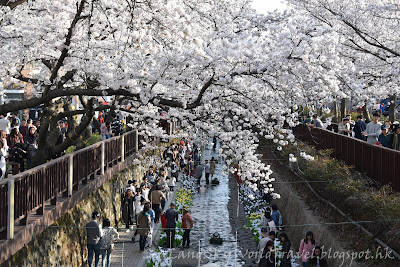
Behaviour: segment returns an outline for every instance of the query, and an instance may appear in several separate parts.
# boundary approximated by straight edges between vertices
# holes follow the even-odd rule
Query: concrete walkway
[[[135,231],[136,230],[131,231],[127,233],[125,228],[122,228],[118,231],[120,238],[115,245],[115,249],[111,255],[111,267],[141,267],[146,266],[146,257],[148,254],[148,252],[142,253],[139,252],[139,236],[136,237],[136,241],[134,244],[131,239]],[[155,229],[153,231],[153,249],[155,243],[158,244],[158,238],[161,233],[161,223],[155,225]],[[176,195],[177,189],[180,188],[180,183],[176,184],[175,191],[170,193],[167,203],[165,206],[164,211],[168,209],[171,202],[175,199]],[[99,265],[101,264],[101,258]]]

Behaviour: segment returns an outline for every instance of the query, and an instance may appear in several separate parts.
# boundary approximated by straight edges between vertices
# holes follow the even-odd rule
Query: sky
[[[273,11],[276,9],[280,10],[284,10],[286,6],[286,4],[281,1],[283,0],[253,0],[253,8],[257,10],[257,12],[262,13],[266,13],[269,11]]]

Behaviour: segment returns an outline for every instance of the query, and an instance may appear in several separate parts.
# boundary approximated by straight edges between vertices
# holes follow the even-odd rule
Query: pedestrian
[[[161,211],[161,204],[165,199],[165,195],[162,193],[160,185],[155,185],[156,190],[152,191],[151,194],[151,201],[153,209],[155,213],[155,222],[156,224],[159,223],[159,219]]]
[[[100,241],[100,249],[102,257],[102,267],[109,267],[110,265],[110,258],[111,254],[114,249],[115,245],[114,246],[115,241],[119,238],[119,235],[117,231],[112,227],[111,228],[110,220],[104,217],[103,222],[103,226],[102,230],[103,232],[103,236]]]
[[[5,157],[6,157],[3,151],[4,145],[3,139],[2,141],[0,138],[0,180],[4,178],[5,177],[6,169],[6,162]]]
[[[214,157],[212,157],[210,161],[210,170],[211,180],[212,180],[215,173],[216,165],[216,161]]]
[[[168,186],[171,192],[175,191],[174,190],[175,185],[176,187],[176,178],[172,176],[172,177],[169,178],[168,176],[167,180]]]
[[[210,170],[210,165],[208,161],[209,160],[205,160],[205,168],[204,166],[205,174],[206,182],[207,186],[209,184]]]
[[[280,236],[280,241],[282,245],[281,258],[281,262],[280,267],[291,267],[291,258],[290,253],[291,243],[286,233],[281,233]]]
[[[9,161],[19,163],[20,167],[20,170],[22,173],[25,169],[24,157],[25,159],[27,154],[26,148],[22,134],[20,134],[18,128],[13,128],[10,134],[7,138],[7,144],[9,148]]]
[[[10,134],[11,127],[10,122],[4,115],[0,115],[0,131],[5,131],[6,135]]]
[[[264,249],[262,250],[260,262],[259,261],[258,267],[275,267],[276,265],[276,259],[274,243],[273,241],[269,240],[266,244]]]
[[[174,161],[173,163],[172,161],[171,168],[171,177],[175,177],[176,181],[178,181],[179,172],[178,168],[178,164]]]
[[[28,133],[28,129],[27,122],[26,120],[22,120],[21,123],[21,125],[19,127],[19,131],[23,136],[24,138]]]
[[[194,223],[190,213],[188,211],[187,207],[183,207],[182,223],[182,227],[184,230],[182,245],[182,247],[185,247],[189,248],[190,246],[190,232],[193,227]],[[186,246],[185,245],[186,243]]]
[[[345,117],[339,125],[338,127],[339,133],[347,136],[351,136],[351,129],[350,122],[349,118]]]
[[[322,121],[320,119],[317,114],[314,114],[313,116],[313,120],[311,125],[310,125],[311,127],[320,128],[324,128]]]
[[[1,150],[3,154],[4,157],[7,157],[8,156],[8,152],[9,148],[7,142],[7,138],[6,131],[4,130],[0,130],[0,141],[4,142],[3,143],[3,146]]]
[[[282,224],[282,217],[280,213],[276,204],[274,204],[271,206],[272,208],[271,218],[274,222],[276,227],[280,227]]]
[[[187,165],[188,173],[186,173],[190,176],[193,176],[194,164],[194,160],[193,162],[192,156],[189,156],[188,164]]]
[[[128,188],[129,189],[133,192],[136,192],[136,188],[134,184],[134,181],[136,182],[136,180],[132,180],[128,180],[128,185],[125,189],[126,192]]]
[[[106,123],[102,123],[100,129],[100,141],[102,141],[106,140],[110,138],[110,134],[111,130],[110,123],[108,120]]]
[[[378,113],[374,113],[373,116],[373,121],[367,124],[366,130],[363,133],[364,136],[367,137],[367,143],[374,145],[376,145],[378,141],[378,138],[381,133],[381,123],[379,123],[380,116]]]
[[[95,210],[92,214],[92,221],[91,221],[86,225],[87,239],[88,259],[88,263],[89,267],[92,267],[93,261],[93,255],[95,255],[95,267],[98,267],[99,260],[100,254],[100,245],[99,240],[103,237],[103,233],[102,228],[98,221],[100,217],[100,214],[96,211]]]
[[[392,148],[391,139],[392,141],[392,133],[389,133],[388,128],[389,127],[385,124],[382,124],[381,127],[381,133],[378,138],[378,140],[379,144],[383,146],[383,147]]]
[[[391,142],[392,148],[396,150],[400,150],[400,125],[398,124],[393,124],[392,127],[393,131],[392,129],[393,134],[392,135]]]
[[[32,159],[36,154],[36,153],[38,146],[37,139],[38,141],[38,134],[35,126],[33,126],[29,128],[27,136],[25,138],[25,142],[27,146],[27,169],[30,169],[31,165]]]
[[[366,140],[365,136],[362,135],[362,131],[363,133],[366,129],[367,125],[363,120],[363,116],[362,115],[358,115],[357,117],[357,121],[354,126],[353,130],[355,134],[355,138],[365,141]]]
[[[113,136],[118,136],[122,134],[123,132],[122,125],[120,121],[120,120],[117,119],[117,115],[115,113],[113,116],[113,119],[111,123],[111,129]]]
[[[165,217],[167,221],[166,226],[167,246],[167,247],[172,248],[174,247],[175,234],[176,222],[178,219],[178,213],[175,208],[175,204],[172,202],[171,201],[170,207],[165,213]]]
[[[197,165],[194,172],[194,176],[197,180],[197,184],[200,185],[200,181],[203,173],[204,167],[200,164],[198,165]]]
[[[137,228],[139,228],[138,222],[138,218],[140,214],[144,209],[145,199],[140,196],[140,193],[137,193],[139,194],[135,196],[135,220]],[[138,233],[138,230],[136,230],[132,238],[132,242],[135,242],[135,239]]]
[[[152,204],[149,203],[147,201],[145,205],[149,205],[150,208],[149,213],[151,221],[150,226],[150,232],[148,238],[148,247],[151,247],[152,245],[153,235],[154,225],[155,213],[153,209],[152,209],[150,205]]]
[[[303,267],[308,267],[308,260],[312,254],[312,252],[315,246],[316,246],[316,242],[311,231],[308,231],[306,234],[306,238],[302,239],[300,243],[299,252],[300,258],[301,256],[301,261],[303,265]]]
[[[122,214],[123,220],[126,226],[126,232],[129,232],[130,230],[130,225],[133,225],[133,222],[135,218],[135,210],[134,199],[135,199],[132,192],[130,188],[129,187],[126,191],[124,196],[122,200],[123,206],[122,204],[123,211],[122,209]]]
[[[274,231],[270,231],[268,234],[268,228],[264,227],[261,228],[260,240],[258,245],[259,255],[259,259],[261,259],[264,250],[268,242],[270,241],[274,242],[276,237],[276,232]]]
[[[139,214],[138,219],[138,233],[140,236],[139,245],[141,254],[142,253],[143,253],[145,249],[146,241],[148,237],[150,232],[151,220],[149,213],[150,209],[150,205],[145,205],[143,211]]]
[[[322,248],[319,246],[315,246],[312,256],[308,259],[308,266],[311,267],[325,267],[329,266],[327,264],[326,258],[322,256]]]
[[[268,232],[272,231],[277,232],[277,229],[275,223],[272,219],[271,217],[271,213],[269,211],[265,211],[264,216],[262,216],[261,221],[261,225],[265,227],[267,227],[267,232]]]
[[[15,128],[20,126],[20,121],[18,117],[17,118],[17,113],[12,113],[11,124],[11,128]]]
[[[160,215],[161,225],[163,229],[166,229],[166,225],[167,221],[165,217],[165,213],[162,211]]]

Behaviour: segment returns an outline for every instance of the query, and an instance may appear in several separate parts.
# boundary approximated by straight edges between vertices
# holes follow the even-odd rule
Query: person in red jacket
[[[190,232],[193,227],[193,220],[190,214],[187,209],[187,207],[184,207],[183,210],[182,223],[182,227],[184,230],[182,245],[182,247],[185,247],[185,243],[186,243],[186,247],[189,247],[190,245]]]
[[[164,212],[163,211],[160,216],[161,220],[161,224],[163,229],[165,229],[166,228],[167,220],[165,217]]]

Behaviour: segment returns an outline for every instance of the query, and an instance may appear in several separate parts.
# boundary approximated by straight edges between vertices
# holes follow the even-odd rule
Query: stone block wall
[[[95,209],[101,213],[101,220],[104,218],[109,218],[113,227],[121,224],[121,192],[127,185],[128,180],[136,179],[140,183],[144,175],[143,164],[133,164],[107,182],[68,212],[61,217],[58,221],[34,239],[2,265],[8,267],[37,266],[85,266],[87,260],[86,237],[85,226],[91,219],[91,214]]]

